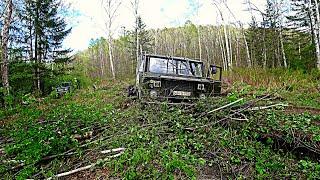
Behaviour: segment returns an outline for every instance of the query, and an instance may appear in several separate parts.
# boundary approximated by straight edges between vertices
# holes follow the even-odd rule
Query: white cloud
[[[170,27],[182,25],[188,20],[191,20],[196,23],[203,24],[214,24],[222,20],[217,14],[217,9],[212,3],[213,0],[140,0],[140,13],[144,22],[148,28],[157,28]],[[105,29],[105,19],[104,10],[101,3],[101,0],[65,0],[73,5],[70,7],[81,14],[71,20],[74,25],[71,35],[66,39],[65,44],[66,47],[70,47],[76,50],[82,50],[88,47],[90,39],[94,38],[98,38],[102,36],[106,36]],[[127,29],[131,29],[134,25],[134,17],[131,5],[129,0],[122,0],[122,4],[118,11],[118,15],[114,24],[114,31],[117,34],[122,26],[126,27]],[[251,17],[250,12],[246,11],[247,7],[244,3],[245,0],[228,0],[227,2],[230,9],[240,21],[247,23],[250,21]],[[201,5],[199,12],[199,17],[194,10],[195,8],[190,6],[190,1],[194,1],[193,4],[199,1]],[[252,0],[250,1],[260,8],[263,9],[264,1],[260,0]],[[234,21],[232,17],[224,6],[222,6],[223,11],[229,21]]]

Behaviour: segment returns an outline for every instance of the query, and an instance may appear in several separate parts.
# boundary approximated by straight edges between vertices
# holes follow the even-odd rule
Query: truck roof
[[[160,55],[150,54],[146,54],[144,55],[149,57],[164,58],[168,58],[180,60],[188,61],[192,62],[203,63],[202,61],[188,58],[184,57],[180,57],[168,56]]]

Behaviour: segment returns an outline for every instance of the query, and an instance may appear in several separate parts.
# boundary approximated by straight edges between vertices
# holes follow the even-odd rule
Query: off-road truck
[[[60,86],[56,87],[56,90],[58,97],[62,97],[63,95],[72,91],[72,82],[62,82]]]
[[[134,92],[138,97],[139,99],[144,98],[148,98],[161,100],[174,99],[195,99],[204,98],[212,96],[217,96],[221,94],[221,88],[222,68],[211,64],[207,69],[207,73],[205,73],[205,66],[203,62],[186,58],[156,55],[146,54],[140,57],[137,68],[136,85]]]

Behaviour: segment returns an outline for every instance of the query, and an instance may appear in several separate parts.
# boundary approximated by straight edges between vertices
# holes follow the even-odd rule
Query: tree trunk
[[[202,60],[202,50],[201,41],[201,37],[200,24],[197,29],[198,33],[198,39],[199,53],[199,59]]]
[[[109,56],[111,71],[113,80],[114,79],[116,78],[114,66],[113,60],[112,49],[112,38],[110,34],[108,40],[109,52]]]
[[[103,55],[103,44],[101,44],[103,43],[99,44],[99,53],[100,65],[102,79],[104,77],[105,73],[105,67]]]
[[[39,64],[40,58],[39,60],[40,49],[38,40],[39,38],[39,31],[38,33],[39,25],[39,6],[37,1],[36,6],[36,10],[35,27],[35,47],[34,49],[35,53],[34,58],[36,67],[35,68],[35,85],[38,91],[40,91],[40,73]]]
[[[239,67],[239,63],[241,62],[240,59],[240,55],[239,42],[239,38],[237,32],[236,34],[236,46],[235,61],[236,67]]]
[[[230,28],[229,27],[227,33],[228,31],[228,38],[229,46],[230,60],[231,67],[229,67],[230,70],[232,66],[233,68],[233,61],[234,59],[233,54],[232,41],[232,37]]]
[[[134,0],[134,2],[132,2],[133,5],[136,24],[135,25],[136,45],[136,62],[138,65],[139,61],[139,50],[140,46],[139,29],[138,24],[139,26],[139,16],[138,12],[139,8],[139,0]]]
[[[318,0],[315,0],[316,12],[316,22],[317,34],[316,32],[317,37],[316,40],[317,38],[316,42],[317,41],[316,45],[317,51],[317,67],[320,71],[320,18],[319,7]]]
[[[298,49],[299,57],[300,63],[302,60],[301,49],[301,45],[300,40],[298,44]]]
[[[136,29],[136,61],[138,64],[139,60],[139,49],[140,45],[139,38],[139,31],[137,26]],[[137,24],[138,26],[138,22],[136,22]],[[137,19],[136,21],[138,21]]]
[[[246,50],[247,60],[247,65],[250,69],[252,66],[251,57],[250,56],[250,52],[247,41],[245,33],[243,27],[242,28],[242,32],[244,40]]]
[[[33,47],[32,34],[33,36],[32,31],[32,27],[33,27],[32,23],[32,19],[30,16],[29,23],[30,23],[29,26],[29,34],[30,38],[29,36],[30,40],[30,43],[29,41],[30,45],[29,60],[32,60],[33,58]]]
[[[287,62],[285,51],[284,46],[283,39],[282,30],[282,26],[279,33],[280,37],[280,40],[281,48],[283,59],[284,67],[287,68],[288,67]]]
[[[223,17],[221,18],[223,18],[223,22],[224,26],[223,24],[224,33],[225,43],[227,57],[226,61],[227,60],[228,69],[229,71],[232,67],[230,56],[229,42],[227,34],[227,25]],[[220,15],[222,16],[224,15]]]
[[[267,54],[266,39],[266,28],[264,24],[263,37],[263,51],[264,59],[263,68],[266,69],[267,67]]]
[[[226,53],[226,60],[227,62],[226,61],[227,68],[229,71],[232,67],[230,66],[232,66],[230,58],[229,39],[228,41],[227,30],[227,24],[220,7],[214,2],[213,2],[214,4],[217,8],[220,14],[221,19],[223,23],[224,36],[225,40],[225,47],[227,52]]]
[[[226,58],[224,44],[220,33],[220,29],[219,27],[218,34],[218,39],[221,50],[221,54],[223,65],[224,70],[227,70],[227,60]]]
[[[106,0],[106,5],[105,10],[107,14],[107,20],[106,24],[108,40],[108,50],[110,65],[111,72],[112,74],[112,78],[115,79],[116,77],[114,62],[113,50],[113,46],[112,29],[112,24],[116,16],[116,13],[121,4],[121,1],[113,0]]]
[[[157,54],[157,50],[158,36],[158,30],[159,29],[155,30],[154,39],[154,54]]]
[[[2,75],[2,81],[5,92],[4,91],[5,95],[8,95],[10,93],[9,88],[9,84],[8,65],[8,48],[9,34],[9,30],[11,23],[12,18],[13,4],[12,0],[8,0],[7,3],[6,15],[5,16],[3,28],[1,35],[2,35],[2,44],[1,49],[2,47],[1,53],[2,61],[3,61],[1,65]]]

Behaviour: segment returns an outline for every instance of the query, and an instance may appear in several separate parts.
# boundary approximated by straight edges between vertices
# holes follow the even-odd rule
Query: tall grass
[[[264,87],[269,89],[280,88],[284,87],[291,91],[299,91],[313,93],[319,92],[320,78],[320,71],[315,70],[309,73],[306,73],[302,71],[297,70],[277,69],[269,69],[253,68],[251,69],[235,69],[234,71],[226,73],[225,80],[228,83],[232,84],[236,82],[240,82],[256,87]]]
[[[235,69],[231,72],[225,72],[224,80],[224,84],[228,85],[230,89],[240,89],[244,86],[249,86],[253,89],[263,89],[267,92],[271,90],[277,90],[282,98],[286,99],[290,103],[294,105],[303,106],[309,106],[313,107],[320,108],[320,71],[316,70],[307,73],[302,71],[297,70],[277,69],[269,69],[253,68],[251,69]]]

